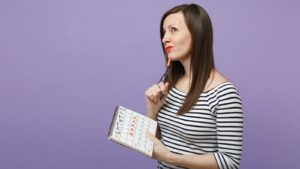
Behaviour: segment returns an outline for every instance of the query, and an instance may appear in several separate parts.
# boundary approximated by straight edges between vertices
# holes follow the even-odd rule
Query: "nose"
[[[165,33],[162,40],[163,44],[165,45],[171,41],[171,39],[169,35],[167,34],[169,33]]]

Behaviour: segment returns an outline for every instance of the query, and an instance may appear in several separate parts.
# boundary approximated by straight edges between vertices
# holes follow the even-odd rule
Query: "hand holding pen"
[[[161,78],[158,84],[155,84],[148,88],[145,93],[146,99],[147,109],[147,113],[148,117],[153,118],[151,119],[156,119],[157,114],[160,108],[163,104],[167,95],[168,91],[169,83],[165,81],[168,73],[168,68],[170,63],[170,59],[168,59],[167,67],[166,71]]]

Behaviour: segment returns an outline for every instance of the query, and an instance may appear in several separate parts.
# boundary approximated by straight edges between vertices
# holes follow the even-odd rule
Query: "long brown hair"
[[[160,24],[160,35],[162,40],[164,35],[163,28],[163,24],[166,17],[171,14],[179,12],[182,12],[184,16],[185,22],[191,34],[192,40],[191,54],[190,71],[192,75],[192,79],[190,88],[185,100],[182,106],[179,110],[177,114],[181,115],[189,111],[199,98],[200,95],[204,90],[211,73],[215,68],[213,56],[213,35],[212,24],[208,14],[201,6],[194,4],[185,4],[183,5],[175,6],[175,7],[167,11],[162,17]],[[170,85],[169,89],[175,86],[176,83],[185,73],[183,65],[178,61],[173,61],[170,65],[168,70],[167,81]],[[164,44],[162,43],[163,48],[165,56],[167,63],[167,57],[166,53],[164,49]]]

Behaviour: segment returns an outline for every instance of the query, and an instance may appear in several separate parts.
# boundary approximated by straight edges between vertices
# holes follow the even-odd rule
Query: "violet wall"
[[[107,140],[106,138],[115,105],[122,105],[142,113],[145,112],[144,90],[156,82],[164,71],[163,58],[159,35],[159,24],[161,15],[168,9],[178,4],[195,2],[203,6],[211,16],[214,28],[214,46],[215,58],[218,69],[230,79],[238,88],[242,97],[244,106],[244,148],[241,169],[261,168],[266,169],[300,168],[299,153],[300,146],[299,103],[299,77],[300,21],[300,2],[295,0],[283,1],[235,1],[231,0],[227,1],[140,1],[54,0],[50,1],[40,0],[0,0],[0,169],[94,169],[98,168],[113,169],[122,168],[131,169],[139,168],[148,169],[156,168],[156,162],[138,153]]]

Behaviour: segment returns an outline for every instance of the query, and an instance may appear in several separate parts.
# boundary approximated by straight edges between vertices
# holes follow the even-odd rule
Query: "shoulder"
[[[239,92],[234,84],[231,82],[223,75],[220,72],[216,71],[214,73],[208,82],[207,87],[205,90],[205,92],[210,93],[214,93],[215,97],[217,97],[221,100],[232,98],[236,98],[240,100]]]
[[[204,92],[207,91],[209,91],[227,82],[229,82],[229,81],[226,77],[216,70],[214,70],[211,74],[207,82],[206,86],[204,90]]]

